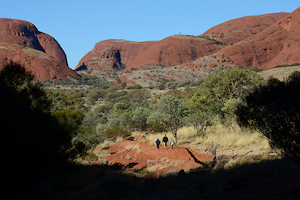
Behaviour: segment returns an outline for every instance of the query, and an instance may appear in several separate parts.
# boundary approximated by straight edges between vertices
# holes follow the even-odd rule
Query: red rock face
[[[288,13],[274,13],[276,14],[271,14],[256,16],[245,17],[228,21],[210,29],[200,36],[177,35],[166,38],[160,41],[152,42],[132,42],[121,40],[111,40],[101,41],[96,44],[93,50],[84,56],[77,65],[76,69],[98,69],[102,70],[107,69],[122,69],[122,64],[126,64],[126,70],[129,70],[133,68],[152,68],[158,65],[170,66],[175,65],[179,65],[193,61],[199,58],[213,54],[217,52],[228,45],[241,41],[262,31],[268,28],[284,17],[288,15]],[[223,51],[226,52],[227,48]]]
[[[87,68],[88,69],[120,69],[121,63],[126,64],[126,70],[130,70],[132,68],[151,68],[151,65],[163,65],[167,66],[176,65],[194,60],[200,57],[212,54],[221,48],[221,46],[214,43],[214,41],[192,36],[182,35],[177,35],[169,37],[157,42],[134,42],[115,40],[108,40],[97,43],[92,51],[91,51],[82,58],[76,68],[77,69]]]
[[[268,28],[261,32],[255,35],[226,48],[222,49],[219,53],[230,57],[236,65],[251,68],[251,67],[266,68],[272,68],[278,65],[300,63],[300,8],[299,8],[293,12],[280,20]]]
[[[288,15],[288,13],[273,13],[275,14],[270,14],[254,16],[250,16],[234,19],[223,23],[211,28],[201,35],[199,35],[203,37],[205,36],[209,36],[213,38],[219,38],[225,46],[245,39],[258,33],[264,30],[269,27],[275,23],[279,20]]]
[[[73,70],[68,67],[66,56],[63,50],[54,38],[44,33],[38,31],[36,27],[32,24],[28,22],[19,20],[10,19],[6,19],[0,18],[0,70],[11,61],[17,62],[33,72],[38,80],[42,81],[47,79],[51,80],[64,79],[68,76],[77,75],[77,73]]]
[[[122,69],[121,64],[125,64],[128,67],[130,67],[133,60],[134,60],[146,51],[151,44],[156,42],[133,42],[121,40],[104,40],[106,41],[101,41],[96,44],[93,50],[88,53],[81,59],[75,69],[98,69],[102,70],[107,69]]]

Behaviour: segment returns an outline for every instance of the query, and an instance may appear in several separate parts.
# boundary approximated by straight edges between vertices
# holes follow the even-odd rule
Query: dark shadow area
[[[300,164],[292,160],[285,159],[281,160],[264,161],[258,164],[252,164],[243,166],[228,170],[219,170],[212,172],[207,170],[203,171],[196,170],[193,172],[163,177],[158,179],[154,178],[145,179],[129,173],[124,174],[121,170],[121,166],[115,166],[99,165],[87,166],[71,164],[65,166],[61,171],[31,184],[25,184],[19,188],[15,188],[18,192],[14,192],[11,197],[18,199],[120,199],[280,199],[296,199],[300,197],[299,188],[300,190]]]
[[[85,70],[87,70],[87,67],[84,63],[76,69],[76,71]]]
[[[125,166],[125,169],[131,168],[138,164],[139,163],[129,163],[129,164]]]

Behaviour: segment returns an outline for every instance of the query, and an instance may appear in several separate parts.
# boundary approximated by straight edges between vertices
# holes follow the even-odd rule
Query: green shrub
[[[110,93],[107,97],[108,101],[112,101],[112,99],[117,98],[119,95],[115,93]]]
[[[79,131],[75,137],[73,137],[71,143],[72,141],[73,150],[75,150],[75,152],[79,154],[83,154],[87,152],[90,149],[96,147],[96,145],[100,143],[100,140],[94,132],[92,128],[93,127],[81,127]]]
[[[127,137],[131,135],[131,133],[126,127],[120,126],[112,126],[114,127],[109,127],[105,129],[102,133],[103,136],[110,138],[116,138],[118,136],[122,136],[123,138]]]
[[[138,84],[134,84],[136,85],[129,86],[125,89],[142,89],[142,86]]]

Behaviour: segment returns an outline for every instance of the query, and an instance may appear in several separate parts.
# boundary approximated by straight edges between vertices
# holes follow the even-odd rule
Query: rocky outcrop
[[[277,13],[269,14],[254,16],[248,16],[227,21],[211,28],[201,35],[198,37],[207,37],[219,39],[222,43],[226,46],[239,41],[243,40],[260,32],[271,26],[279,20],[288,15],[288,13],[281,12],[283,13]]]
[[[226,57],[230,57],[233,62],[238,66],[243,66],[249,68],[255,67],[262,68],[272,68],[278,65],[299,63],[300,61],[300,7],[290,14],[289,14],[274,24],[263,31],[257,34],[221,50],[220,50],[219,54],[225,55]]]
[[[127,66],[127,67],[131,65],[132,61],[145,52],[151,44],[156,42],[133,42],[122,40],[106,40],[98,42],[95,46],[93,50],[89,52],[81,59],[76,67],[76,70],[85,69],[83,68],[90,69],[98,69],[103,70],[107,69],[109,70],[113,69],[120,70]]]
[[[288,15],[288,13],[274,13],[276,14],[271,14],[255,16],[250,16],[236,19],[225,22],[210,29],[200,36],[178,35],[171,36],[159,41],[143,42],[133,42],[121,40],[107,40],[98,42],[95,46],[93,50],[88,53],[81,59],[76,68],[77,70],[84,69],[90,69],[109,70],[113,69],[122,70],[126,65],[126,70],[130,70],[133,68],[154,68],[158,66],[168,66],[179,65],[191,62],[199,58],[213,54],[217,52],[228,45],[241,41],[262,31],[273,25],[275,23],[280,19]]]
[[[36,75],[36,78],[41,81],[49,79],[49,80],[53,80],[64,79],[68,76],[77,75],[77,73],[73,70],[68,67],[66,56],[62,48],[54,38],[47,34],[41,32],[32,24],[28,22],[20,20],[10,19],[6,19],[0,18],[0,70],[7,64],[12,60],[13,61],[19,63]]]
[[[76,68],[77,69],[84,67],[88,69],[123,69],[119,66],[126,66],[126,70],[129,70],[133,68],[150,68],[157,65],[163,65],[167,66],[176,65],[192,61],[200,57],[212,54],[222,47],[214,42],[213,40],[185,35],[176,35],[164,39],[160,41],[138,42],[133,42],[121,40],[108,40],[97,43],[92,51],[91,51],[82,58]]]

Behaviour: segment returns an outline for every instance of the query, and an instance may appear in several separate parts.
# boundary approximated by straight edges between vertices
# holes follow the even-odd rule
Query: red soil
[[[138,171],[149,166],[159,165],[163,165],[165,168],[157,170],[147,175],[147,177],[156,177],[165,176],[165,173],[171,170],[178,171],[182,170],[182,169],[186,171],[192,169],[197,168],[202,166],[195,162],[191,156],[187,151],[184,146],[179,145],[175,145],[173,150],[170,145],[165,149],[162,144],[159,150],[157,150],[156,146],[149,146],[149,144],[138,141],[126,141],[119,143],[103,148],[96,148],[95,151],[102,149],[106,149],[110,154],[108,157],[95,161],[95,164],[102,163],[104,159],[107,160],[109,165],[113,165],[118,163],[124,166],[124,170],[134,171]],[[194,155],[197,159],[202,161],[211,159],[211,155],[207,154],[200,154],[194,150],[189,148],[189,149]],[[139,149],[129,149],[130,146],[139,146]]]
[[[132,74],[126,74],[128,75],[124,75],[119,77],[122,82],[125,82],[129,85],[133,85],[138,84],[136,82],[132,80],[128,80],[128,76],[134,75]]]

